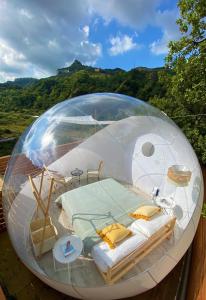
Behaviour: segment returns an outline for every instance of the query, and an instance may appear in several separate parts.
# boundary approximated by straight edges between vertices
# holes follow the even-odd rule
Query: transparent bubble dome
[[[57,104],[42,115],[22,134],[13,151],[5,176],[3,191],[3,203],[9,236],[18,255],[25,265],[43,281],[60,291],[77,298],[96,299],[114,299],[135,295],[153,287],[165,277],[186,252],[194,236],[200,216],[203,198],[203,183],[201,171],[197,158],[189,142],[179,128],[164,113],[142,101],[123,95],[107,93],[85,95],[70,99]],[[110,249],[107,243],[102,241],[96,231],[114,223],[119,223],[130,229],[136,221],[130,214],[143,205],[153,205],[161,207],[161,211],[146,224],[159,217],[176,218],[174,232],[169,239],[164,239],[138,261],[130,259],[124,266],[123,270],[131,263],[132,267],[113,283],[105,280],[104,275],[130,255],[133,251],[137,251],[141,244],[152,240],[144,230],[138,233],[143,241],[135,240],[137,231],[122,241],[116,243],[116,249]],[[70,239],[74,249],[73,253],[64,257],[65,244]],[[42,209],[46,210],[50,192],[51,194],[46,223]],[[45,241],[40,247],[43,236]]]

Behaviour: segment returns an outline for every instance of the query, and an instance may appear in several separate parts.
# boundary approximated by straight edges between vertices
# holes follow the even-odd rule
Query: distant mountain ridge
[[[83,70],[91,71],[95,72],[106,73],[122,72],[127,72],[120,68],[108,69],[103,69],[98,67],[94,67],[83,65],[80,61],[76,60],[68,67],[62,68],[61,68],[57,70],[58,74],[57,72],[58,75],[67,74],[71,74],[78,71]]]
[[[70,66],[62,68],[57,69],[57,76],[60,75],[71,75],[76,72],[83,70],[100,73],[109,73],[124,72],[128,72],[120,68],[108,69],[104,69],[97,67],[95,67],[84,65],[79,61],[78,60],[74,60],[74,61]],[[25,87],[37,82],[39,79],[34,78],[30,77],[25,77],[21,78],[17,78],[13,80],[15,81],[7,81],[4,83],[0,83],[0,86],[12,86]],[[164,67],[149,68],[147,67],[136,67],[130,70],[146,71],[150,72],[151,71],[157,71],[164,70]]]
[[[13,81],[9,81],[5,83],[0,84],[0,109],[4,111],[28,109],[33,109],[42,111],[59,102],[72,97],[90,93],[101,92],[112,92],[125,94],[147,101],[152,97],[157,96],[161,97],[164,96],[165,89],[158,76],[162,73],[168,74],[168,71],[164,68],[155,68],[137,67],[127,71],[120,68],[110,69],[105,69],[84,65],[76,59],[70,66],[58,69],[56,75],[41,79],[29,78],[18,78]]]
[[[94,68],[90,66],[83,65],[80,61],[76,60],[70,65],[70,66],[58,69],[57,71],[57,75],[66,74],[71,73],[69,74],[82,70],[93,70]]]
[[[17,78],[13,81],[8,81],[4,83],[1,83],[0,86],[12,86],[25,87],[30,85],[38,81],[38,79],[34,78],[28,78],[24,77],[26,78]]]

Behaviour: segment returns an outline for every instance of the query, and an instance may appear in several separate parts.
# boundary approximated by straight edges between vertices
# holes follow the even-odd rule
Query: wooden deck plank
[[[193,243],[192,252],[192,256],[190,270],[188,285],[187,294],[187,300],[206,300],[206,218],[201,217],[200,220],[196,234]],[[202,169],[204,180],[204,190],[205,192],[204,197],[204,201],[206,204],[206,167],[203,167]]]
[[[0,300],[6,300],[6,298],[2,289],[0,285]]]

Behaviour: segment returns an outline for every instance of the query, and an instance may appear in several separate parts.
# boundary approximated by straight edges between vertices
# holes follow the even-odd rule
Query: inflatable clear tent
[[[59,103],[40,116],[21,136],[15,147],[6,172],[3,191],[3,202],[8,232],[14,248],[22,261],[41,280],[59,291],[77,298],[90,299],[116,299],[139,294],[155,286],[173,269],[189,247],[195,234],[201,211],[203,196],[203,181],[200,167],[196,156],[189,142],[179,128],[164,113],[142,101],[123,95],[107,93],[100,93],[81,96]],[[104,252],[95,253],[94,248],[103,243],[96,234],[96,230],[114,222],[123,224],[128,228],[135,220],[128,215],[140,205],[155,204],[155,200],[162,200],[167,204],[161,205],[161,214],[172,217],[176,219],[173,233],[170,239],[166,239],[136,263],[114,283],[107,283],[102,276],[105,267]],[[40,187],[42,178],[41,195],[42,202],[47,201],[51,186],[51,178],[56,176],[62,180],[63,184],[57,180],[52,188],[49,208],[48,212],[56,235],[46,251],[39,256],[36,251],[30,226],[37,216],[38,201],[34,198],[34,189]],[[75,236],[78,250],[74,258],[67,261],[58,260],[58,254],[54,250],[58,241],[64,237]],[[189,179],[185,182],[171,177],[169,170],[190,174]],[[89,170],[95,170],[97,176],[90,176]],[[30,175],[34,184],[32,190]],[[128,246],[126,241],[123,254]],[[154,199],[154,191],[159,193]],[[43,168],[45,172],[40,177]],[[113,259],[113,253],[108,259]],[[101,174],[99,167],[101,161]]]

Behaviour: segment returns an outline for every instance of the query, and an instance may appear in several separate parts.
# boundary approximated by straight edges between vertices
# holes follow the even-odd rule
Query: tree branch
[[[193,41],[193,45],[195,46],[199,46],[198,45],[206,40],[206,38],[203,39],[199,41]]]

